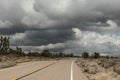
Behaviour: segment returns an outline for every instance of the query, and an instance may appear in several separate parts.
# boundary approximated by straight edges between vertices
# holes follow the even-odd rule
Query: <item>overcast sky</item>
[[[57,51],[71,53],[79,54],[85,51],[91,52],[91,53],[96,51],[101,53],[104,54],[115,55],[119,55],[120,57],[120,0],[0,0],[0,35],[9,36],[10,36],[11,47],[12,46],[20,46],[26,51],[32,50],[34,51],[38,51],[47,48],[53,51]]]

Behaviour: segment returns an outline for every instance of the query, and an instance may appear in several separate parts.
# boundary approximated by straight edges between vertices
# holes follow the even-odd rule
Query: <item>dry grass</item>
[[[84,60],[86,59],[81,59],[76,62],[80,67],[83,71],[83,72],[89,79],[90,80],[120,80],[120,59],[107,59],[101,58],[103,59],[88,59]]]

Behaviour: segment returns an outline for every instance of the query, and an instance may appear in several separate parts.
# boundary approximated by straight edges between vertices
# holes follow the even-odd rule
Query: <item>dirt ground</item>
[[[76,62],[82,70],[84,74],[88,77],[89,80],[120,80],[120,59],[107,59],[103,58],[97,59],[82,59],[82,58],[76,61]]]
[[[8,56],[0,56],[0,69],[5,68],[6,68],[18,65],[22,63],[34,61],[41,61],[50,60],[48,61],[53,60],[49,58],[37,57],[18,57],[11,55]]]

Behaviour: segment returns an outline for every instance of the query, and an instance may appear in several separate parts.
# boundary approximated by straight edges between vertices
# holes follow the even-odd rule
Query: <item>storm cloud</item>
[[[46,47],[51,49],[55,48],[57,51],[61,50],[64,52],[69,52],[78,53],[78,54],[85,50],[87,50],[91,52],[98,51],[104,53],[111,53],[111,54],[115,52],[117,55],[119,52],[119,47],[115,48],[110,52],[111,48],[114,46],[118,46],[119,39],[120,23],[120,4],[119,6],[120,2],[119,0],[10,0],[12,1],[6,0],[0,0],[0,35],[9,36],[10,36],[11,46],[18,46],[18,45],[24,48],[24,50],[32,50],[30,49],[37,50],[42,49]],[[88,38],[91,37],[89,41],[89,39],[84,40],[84,37],[80,37],[80,39],[76,38],[76,30],[80,31],[79,35],[83,36],[87,35]],[[92,36],[97,36],[93,38],[96,39],[101,39],[96,43],[91,43],[93,39]],[[109,35],[116,35],[116,37],[112,37]],[[96,49],[96,47],[98,47],[101,49]],[[116,38],[118,42],[115,42]],[[88,44],[86,45],[82,44],[84,43]],[[102,37],[98,37],[98,36],[102,36]],[[104,49],[103,51],[103,47],[104,45]],[[90,45],[90,47],[87,46]],[[110,40],[105,40],[108,39]],[[79,43],[81,44],[76,44]]]

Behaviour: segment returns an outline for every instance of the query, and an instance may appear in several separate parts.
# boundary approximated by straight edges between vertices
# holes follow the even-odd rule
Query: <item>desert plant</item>
[[[9,41],[9,37],[5,37],[1,36],[0,41],[0,52],[1,54],[5,53],[3,54],[8,54],[9,52],[9,45],[10,45]]]
[[[17,56],[18,55],[23,56],[24,54],[22,50],[23,49],[17,46],[16,49]]]
[[[47,57],[51,57],[52,54],[50,53],[48,49],[44,49],[41,53],[41,56]]]
[[[65,55],[65,54],[60,52],[58,55],[58,57],[64,57]]]
[[[83,52],[82,55],[83,58],[88,58],[89,57],[89,53],[87,52]]]
[[[100,53],[96,52],[95,52],[91,55],[91,58],[96,58],[94,59],[100,58]]]

